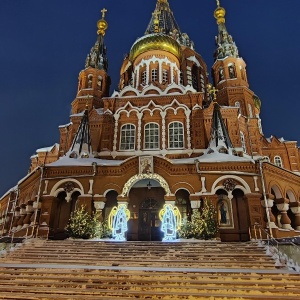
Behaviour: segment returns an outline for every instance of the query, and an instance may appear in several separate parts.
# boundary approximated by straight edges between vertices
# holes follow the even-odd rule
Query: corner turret
[[[106,47],[104,41],[104,36],[106,31],[108,27],[108,23],[105,19],[105,15],[107,11],[104,7],[101,11],[102,17],[97,23],[97,32],[98,36],[96,41],[90,52],[87,56],[85,64],[85,69],[80,72],[79,77],[78,90],[76,99],[72,102],[72,114],[76,114],[82,112],[84,109],[87,102],[88,104],[88,108],[91,109],[94,107],[99,108],[103,107],[102,98],[103,97],[109,96],[109,90],[111,81],[108,72],[108,60],[106,56]]]

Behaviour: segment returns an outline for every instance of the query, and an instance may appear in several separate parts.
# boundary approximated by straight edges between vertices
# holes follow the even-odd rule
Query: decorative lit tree
[[[219,229],[218,227],[217,218],[217,212],[215,207],[211,201],[206,199],[205,199],[203,203],[204,203],[202,210],[201,216],[203,221],[203,229],[201,234],[203,239],[209,239],[214,238],[217,233]]]
[[[91,216],[86,210],[84,205],[81,205],[81,207],[77,209],[72,213],[67,225],[66,229],[70,237],[75,238],[81,238],[86,239],[93,238],[110,237],[110,232],[106,223],[106,222],[101,223],[97,215]]]
[[[178,232],[178,236],[182,238],[210,239],[216,235],[218,231],[218,225],[216,217],[217,213],[215,208],[211,201],[205,199],[203,202],[203,206],[199,211],[198,209],[194,210],[190,222],[186,217],[183,221],[180,229]]]

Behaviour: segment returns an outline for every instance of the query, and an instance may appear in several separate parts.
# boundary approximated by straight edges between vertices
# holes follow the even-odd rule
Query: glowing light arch
[[[152,179],[158,181],[163,189],[165,190],[166,194],[166,196],[170,196],[171,194],[171,192],[169,186],[167,182],[163,177],[158,174],[154,173],[150,174],[139,174],[135,175],[128,180],[124,185],[122,192],[120,196],[123,197],[129,196],[128,195],[128,194],[133,185],[137,182],[143,179]]]

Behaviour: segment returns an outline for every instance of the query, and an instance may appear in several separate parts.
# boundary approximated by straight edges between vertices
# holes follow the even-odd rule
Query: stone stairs
[[[190,242],[167,243],[157,242],[105,242],[68,240],[62,241],[48,241],[35,239],[24,242],[24,245],[0,259],[0,299],[83,299],[164,299],[300,299],[300,275],[284,268],[276,268],[273,259],[265,255],[264,249],[252,243]]]

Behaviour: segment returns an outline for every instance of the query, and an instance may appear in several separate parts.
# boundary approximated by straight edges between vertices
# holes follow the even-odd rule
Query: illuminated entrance
[[[143,202],[142,202],[140,206],[138,220],[139,224],[138,231],[138,239],[142,241],[144,240],[151,241],[161,241],[163,237],[163,233],[161,230],[161,222],[159,218],[159,212],[162,207],[164,202],[156,200],[152,198],[148,198]]]

